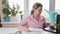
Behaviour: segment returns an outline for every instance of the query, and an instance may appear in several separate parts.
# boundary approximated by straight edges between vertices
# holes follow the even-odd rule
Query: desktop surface
[[[39,30],[39,29],[36,29],[35,31],[31,31],[31,32],[24,32],[24,31],[17,30],[17,28],[0,28],[0,34],[19,34],[20,33],[20,34],[55,34],[55,33],[47,32],[47,31],[41,30],[41,29]],[[36,31],[37,30],[37,31]]]

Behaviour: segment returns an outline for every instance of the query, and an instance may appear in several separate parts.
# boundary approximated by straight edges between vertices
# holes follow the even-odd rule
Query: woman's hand
[[[29,32],[31,31],[27,28],[22,29],[27,32]]]
[[[49,26],[51,29],[55,29],[56,28],[56,24],[54,22],[53,24],[49,24]]]
[[[54,24],[49,24],[49,26],[54,26]]]
[[[25,31],[26,32],[30,32],[29,28],[24,26],[18,25],[17,28],[19,30]]]

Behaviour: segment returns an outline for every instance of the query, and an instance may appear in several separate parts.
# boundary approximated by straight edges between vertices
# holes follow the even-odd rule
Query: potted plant
[[[6,1],[8,0],[3,0],[2,2],[2,6],[3,10],[2,11],[4,15],[4,22],[9,22],[10,20],[9,15],[11,14],[9,10],[9,6],[7,2]]]
[[[57,29],[57,34],[60,34],[60,22],[56,25]]]
[[[16,17],[17,19],[16,15],[18,12],[20,8],[17,4],[16,8],[13,4],[13,8],[10,8],[11,15],[10,19],[12,20],[9,21],[16,21]]]
[[[21,21],[23,18],[23,11],[18,12],[20,13]]]
[[[3,8],[4,20],[4,22],[9,22],[10,21],[10,17],[9,16],[10,12],[8,8]]]

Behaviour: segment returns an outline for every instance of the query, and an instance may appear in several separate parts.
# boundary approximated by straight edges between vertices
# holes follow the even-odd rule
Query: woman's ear
[[[36,8],[31,9],[34,11],[35,9]]]
[[[35,9],[34,7],[33,11],[37,10]]]

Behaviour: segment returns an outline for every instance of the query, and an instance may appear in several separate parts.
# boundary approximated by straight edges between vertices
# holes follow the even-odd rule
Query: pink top
[[[42,15],[39,19],[39,23],[34,17],[33,19],[33,15],[31,15],[21,21],[20,24],[23,26],[28,25],[30,27],[38,28],[42,28],[44,23],[45,23],[45,19]]]

